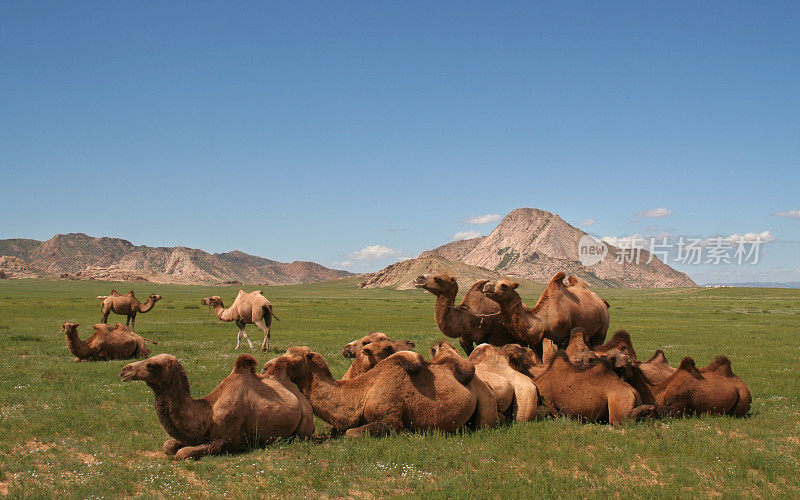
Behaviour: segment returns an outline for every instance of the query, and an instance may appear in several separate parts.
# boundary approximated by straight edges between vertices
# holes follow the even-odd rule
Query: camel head
[[[156,294],[150,294],[149,296],[149,300],[150,300],[154,303],[161,299],[162,298],[160,295]]]
[[[290,380],[298,386],[302,392],[307,393],[311,386],[312,372],[312,367],[316,366],[324,369],[330,375],[327,365],[321,355],[304,346],[292,346],[282,355],[267,362],[262,369],[262,375],[269,376],[273,376],[284,369]]]
[[[67,323],[62,324],[61,331],[61,333],[63,333],[67,334],[76,332],[79,325],[78,323],[67,322]]]
[[[484,286],[482,291],[486,297],[500,304],[518,300],[519,296],[516,290],[520,284],[507,278],[503,278],[498,280],[487,282]]]
[[[446,272],[438,275],[427,274],[418,276],[414,282],[414,288],[422,288],[436,295],[441,295],[450,293],[457,294],[458,288],[456,278]]]
[[[213,308],[220,306],[224,307],[223,301],[220,296],[210,296],[201,300],[201,305],[205,305],[209,306]]]
[[[370,343],[385,340],[390,340],[386,334],[380,332],[372,331],[360,339],[351,342],[345,345],[342,351],[342,355],[346,358],[355,358],[364,346]]]
[[[537,362],[535,354],[533,350],[524,347],[518,344],[508,344],[499,349],[500,355],[506,358],[510,366],[515,370],[527,375],[531,376],[533,370],[543,366]]]
[[[119,375],[124,382],[138,380],[153,384],[160,384],[168,382],[172,379],[172,370],[179,365],[177,358],[168,354],[159,354],[148,359],[128,364],[123,367]]]
[[[399,341],[381,340],[376,342],[372,342],[364,346],[357,354],[354,363],[358,365],[361,373],[365,372],[371,369],[381,361],[398,352],[405,351],[411,351],[416,346],[413,342],[401,340]]]
[[[637,361],[621,351],[616,349],[613,349],[604,354],[599,354],[599,357],[605,358],[609,367],[623,380],[630,380],[633,375],[634,366],[638,365]]]
[[[432,359],[439,357],[437,356],[453,355],[458,357],[462,357],[455,348],[447,340],[441,340],[436,343],[430,348],[430,355]]]

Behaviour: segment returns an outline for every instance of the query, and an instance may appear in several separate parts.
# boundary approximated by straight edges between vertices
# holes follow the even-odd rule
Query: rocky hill
[[[353,274],[346,271],[333,270],[312,262],[300,262],[284,263],[251,255],[238,251],[210,254],[201,250],[182,247],[159,247],[137,246],[126,240],[115,238],[95,238],[82,233],[58,234],[45,242],[26,239],[14,239],[0,240],[0,267],[7,277],[32,277],[36,275],[48,275],[80,280],[148,281],[157,283],[214,284],[234,282],[277,285],[307,283],[342,278]]]
[[[414,279],[423,274],[438,274],[447,272],[456,277],[460,288],[465,291],[471,284],[480,279],[492,279],[502,277],[499,273],[487,269],[448,260],[435,256],[406,260],[393,264],[378,272],[365,275],[364,280],[357,285],[362,288],[369,288],[392,287],[403,290],[414,288],[413,283]]]
[[[676,271],[662,262],[656,257],[649,264],[650,252],[642,251],[638,262],[617,262],[621,249],[607,244],[608,253],[603,261],[588,267],[581,264],[578,253],[578,242],[586,233],[572,226],[555,214],[542,210],[530,208],[520,208],[509,213],[488,236],[453,242],[423,253],[415,260],[442,259],[488,270],[495,274],[509,275],[546,283],[559,271],[582,278],[589,283],[597,286],[638,288],[649,287],[678,287],[697,286],[686,274]],[[386,286],[402,286],[403,281],[394,281],[388,277],[391,266],[375,274],[383,276],[369,278]]]

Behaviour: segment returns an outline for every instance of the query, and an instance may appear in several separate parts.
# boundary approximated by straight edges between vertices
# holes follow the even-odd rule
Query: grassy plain
[[[35,280],[0,280],[0,495],[44,497],[108,497],[131,496],[252,497],[277,496],[373,497],[408,494],[441,497],[605,497],[609,495],[800,497],[800,341],[800,290],[751,289],[597,290],[611,305],[612,329],[625,328],[631,332],[637,352],[644,358],[661,347],[675,366],[687,354],[703,366],[721,352],[732,358],[734,371],[748,383],[755,397],[750,418],[703,417],[632,423],[616,427],[555,419],[451,435],[398,434],[390,437],[281,443],[239,454],[205,458],[199,462],[173,463],[164,456],[160,447],[167,437],[156,417],[151,390],[143,383],[121,383],[118,374],[125,361],[73,363],[59,328],[64,321],[79,321],[82,339],[100,318],[99,295],[106,295],[114,287],[125,293],[129,284]],[[310,285],[265,288],[282,321],[274,323],[272,357],[292,345],[306,345],[323,354],[337,377],[345,372],[347,364],[340,354],[342,345],[372,329],[414,341],[422,354],[441,336],[433,321],[433,297],[419,291],[359,290],[353,279]],[[195,397],[207,394],[230,372],[235,356],[236,327],[218,323],[210,310],[199,305],[200,297],[217,294],[231,301],[237,288],[221,288],[134,284],[138,297],[157,291],[165,297],[151,312],[137,316],[137,332],[160,342],[153,351],[174,353],[186,367]],[[540,289],[530,287],[521,291],[528,304],[534,303]],[[258,344],[261,338],[250,325],[251,338]],[[269,356],[255,352],[260,364]]]

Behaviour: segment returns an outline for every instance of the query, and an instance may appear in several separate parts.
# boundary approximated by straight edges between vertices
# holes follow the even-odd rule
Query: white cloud
[[[638,212],[637,217],[653,218],[659,218],[668,216],[673,214],[673,210],[669,209],[665,207],[660,207]]]
[[[738,244],[739,242],[752,243],[758,240],[762,243],[768,243],[772,242],[776,239],[768,229],[759,233],[752,232],[741,234],[736,233],[728,236],[720,237],[708,238],[702,241],[701,245],[706,246],[716,245],[721,237],[721,239],[723,244],[731,245],[732,244]]]
[[[390,258],[399,256],[402,252],[399,250],[394,249],[381,245],[370,245],[360,250],[352,253],[347,257],[354,260],[369,261]]]
[[[789,218],[800,219],[800,210],[788,210],[786,211],[780,211],[776,212],[773,214],[774,216],[783,217]]]
[[[601,240],[613,246],[621,248],[649,248],[649,240],[637,233],[632,235],[619,237],[613,236],[605,236],[601,238]]]
[[[472,216],[462,219],[462,222],[469,224],[485,224],[499,221],[501,218],[501,216],[497,214],[484,214],[486,215]]]
[[[589,226],[593,226],[596,222],[597,221],[593,218],[588,218],[580,223],[580,226],[589,227]]]
[[[477,231],[462,231],[454,234],[452,238],[453,241],[471,239],[476,238],[482,236],[481,232]]]

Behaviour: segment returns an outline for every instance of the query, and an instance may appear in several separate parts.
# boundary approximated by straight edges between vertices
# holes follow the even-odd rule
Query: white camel
[[[266,334],[261,346],[262,350],[268,351],[270,347],[270,328],[273,316],[276,320],[280,319],[274,315],[270,301],[264,297],[262,290],[247,293],[240,289],[236,298],[231,306],[226,309],[221,298],[217,296],[213,296],[202,299],[201,304],[211,306],[220,321],[235,322],[239,329],[237,340],[236,349],[239,349],[241,339],[243,335],[252,351],[254,347],[245,330],[246,324],[254,324]]]

